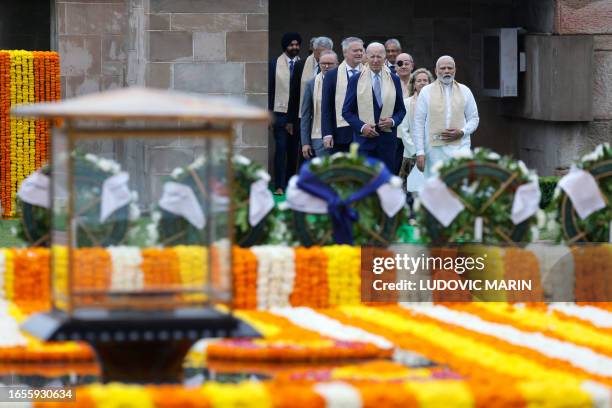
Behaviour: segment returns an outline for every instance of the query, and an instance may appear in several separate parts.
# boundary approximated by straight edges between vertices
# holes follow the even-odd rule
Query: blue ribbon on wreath
[[[333,237],[337,244],[353,244],[352,224],[359,219],[359,214],[350,204],[374,193],[382,185],[388,183],[392,176],[390,172],[387,168],[380,160],[369,158],[367,160],[369,165],[375,167],[380,165],[380,172],[371,179],[367,184],[344,200],[339,197],[335,190],[321,180],[317,175],[310,171],[310,163],[306,162],[301,167],[297,183],[298,187],[314,196],[326,201],[328,213],[331,219],[333,228]]]

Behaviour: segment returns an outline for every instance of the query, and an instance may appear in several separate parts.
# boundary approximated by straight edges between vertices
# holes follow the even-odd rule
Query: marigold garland
[[[9,113],[11,107],[18,104],[60,100],[60,86],[59,55],[55,52],[35,52],[19,50],[0,51],[0,199],[3,217],[12,217],[16,215],[15,199],[20,183],[30,174],[45,163],[48,159],[49,139],[49,122],[45,120],[21,119],[10,118]]]
[[[327,256],[328,261],[327,266],[327,277],[329,292],[329,305],[359,304],[361,301],[360,291],[361,287],[360,264],[360,248],[346,245],[323,246],[323,250]]]
[[[296,273],[293,290],[290,296],[290,302],[292,306],[308,306],[318,308],[327,307],[329,303],[329,294],[327,272],[328,260],[324,251],[321,247],[303,248],[299,247],[295,249],[295,257]]]

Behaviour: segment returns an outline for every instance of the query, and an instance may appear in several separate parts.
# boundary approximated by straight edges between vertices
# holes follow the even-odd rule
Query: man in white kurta
[[[416,165],[428,177],[432,177],[434,165],[440,161],[444,162],[460,152],[469,151],[471,147],[471,135],[477,129],[479,121],[477,106],[473,95],[467,86],[460,84],[454,80],[456,70],[454,60],[449,56],[444,56],[439,58],[436,64],[436,70],[437,80],[423,88],[419,95],[414,115],[414,127],[412,135],[417,157]]]

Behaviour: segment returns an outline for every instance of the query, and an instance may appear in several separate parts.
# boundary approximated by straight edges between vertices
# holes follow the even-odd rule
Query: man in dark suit
[[[307,160],[315,156],[321,157],[329,153],[329,149],[323,145],[321,126],[321,111],[322,89],[322,83],[327,73],[338,65],[338,59],[336,53],[331,50],[326,50],[321,53],[319,60],[321,71],[316,77],[307,82],[304,92],[303,102],[301,108],[301,120],[300,124],[301,130],[302,157]]]
[[[271,60],[269,64],[268,97],[269,110],[273,112],[273,129],[275,145],[274,156],[274,178],[275,194],[282,194],[290,177],[297,171],[297,162],[299,146],[299,129],[298,120],[301,73],[303,66],[298,56],[302,40],[298,33],[284,33],[281,42],[283,53],[277,58]]]
[[[323,89],[321,115],[322,118],[321,129],[323,136],[323,143],[326,148],[333,148],[333,152],[348,152],[350,144],[353,142],[354,131],[342,116],[342,106],[343,106],[349,79],[354,76],[358,76],[362,67],[361,63],[364,55],[363,41],[356,37],[348,37],[342,41],[341,45],[344,57],[344,60],[337,69],[330,70],[325,76],[323,83]]]
[[[342,115],[351,126],[356,134],[356,140],[359,144],[359,152],[368,156],[379,159],[391,170],[394,163],[397,140],[397,127],[402,121],[406,113],[403,101],[401,86],[399,78],[385,67],[385,48],[381,43],[370,43],[366,50],[366,57],[368,65],[358,76],[354,76],[349,80],[346,97],[343,108]]]
[[[390,69],[392,73],[396,73],[396,67],[395,67],[397,56],[402,53],[402,49],[399,40],[394,38],[386,40],[385,45],[386,60],[385,65]]]

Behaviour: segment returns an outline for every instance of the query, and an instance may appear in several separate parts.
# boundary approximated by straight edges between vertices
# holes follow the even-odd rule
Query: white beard
[[[449,85],[453,82],[454,78],[454,76],[451,76],[445,77],[444,76],[440,78],[440,81],[445,85]]]

